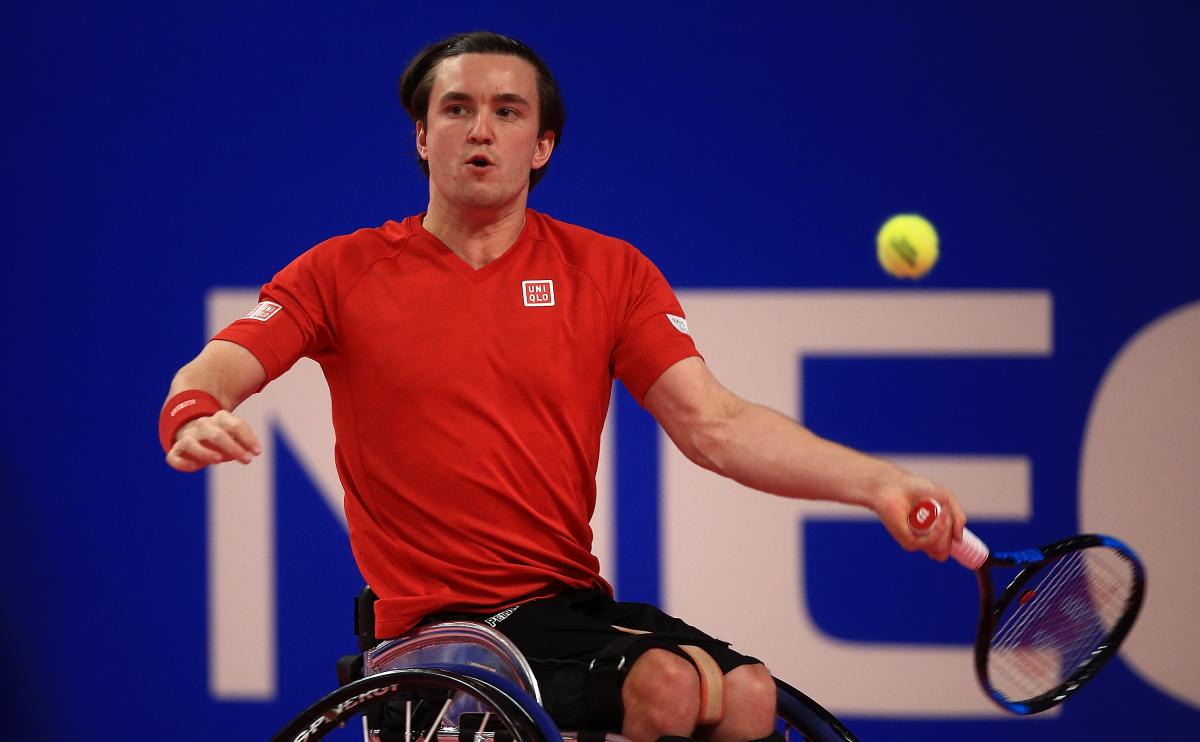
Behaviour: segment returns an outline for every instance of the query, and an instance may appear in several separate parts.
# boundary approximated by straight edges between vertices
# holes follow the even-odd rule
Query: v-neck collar
[[[416,215],[414,228],[434,246],[444,262],[472,282],[479,283],[502,270],[504,266],[513,261],[516,254],[525,250],[527,243],[532,241],[531,233],[534,216],[532,210],[526,209],[524,225],[516,241],[498,257],[479,269],[475,269],[434,234],[425,229],[423,223],[426,213]]]

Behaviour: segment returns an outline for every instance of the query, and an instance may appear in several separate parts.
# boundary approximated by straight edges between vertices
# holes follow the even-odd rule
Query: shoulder
[[[411,217],[398,221],[388,221],[378,227],[362,228],[346,234],[337,235],[324,240],[299,255],[278,274],[277,279],[292,273],[315,274],[328,280],[344,281],[361,275],[379,260],[392,257],[404,251],[413,234],[413,220],[419,217]]]
[[[378,259],[392,256],[405,249],[405,245],[414,234],[413,221],[419,217],[410,217],[400,221],[388,221],[378,227],[362,228],[350,233],[333,236],[319,243],[302,255],[322,266],[342,270],[371,263]]]
[[[645,255],[627,241],[580,226],[556,219],[529,209],[529,218],[535,221],[534,239],[557,251],[564,263],[593,275],[614,274],[624,274],[641,264],[650,262]]]

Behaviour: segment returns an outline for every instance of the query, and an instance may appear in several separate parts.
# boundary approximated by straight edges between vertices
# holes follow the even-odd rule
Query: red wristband
[[[206,392],[192,389],[181,392],[171,397],[164,406],[160,414],[159,425],[159,436],[164,451],[169,452],[173,446],[176,433],[186,423],[197,418],[211,415],[223,409],[221,403],[212,395]]]

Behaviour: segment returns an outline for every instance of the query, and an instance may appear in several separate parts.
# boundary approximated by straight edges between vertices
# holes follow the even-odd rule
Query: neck
[[[432,189],[430,203],[423,221],[424,228],[440,240],[453,252],[475,269],[482,268],[502,255],[517,241],[525,225],[525,199],[518,199],[519,203],[513,203],[494,208],[457,208],[436,197]]]

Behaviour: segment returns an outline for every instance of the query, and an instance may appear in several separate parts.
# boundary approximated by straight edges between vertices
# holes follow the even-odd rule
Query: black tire
[[[834,715],[804,694],[782,681],[776,678],[777,694],[777,726],[788,742],[857,742],[857,738]]]
[[[362,715],[391,699],[404,699],[442,694],[446,697],[453,693],[465,694],[479,701],[509,733],[515,742],[560,742],[561,736],[540,707],[521,690],[490,673],[484,673],[470,667],[447,666],[400,669],[367,676],[335,690],[304,710],[272,737],[272,742],[307,742],[320,739],[349,720]]]

